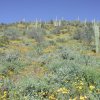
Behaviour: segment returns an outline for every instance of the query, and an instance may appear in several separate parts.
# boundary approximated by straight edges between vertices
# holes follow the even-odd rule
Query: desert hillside
[[[100,100],[100,36],[99,27],[100,29],[100,24],[99,22],[77,21],[78,20],[72,21],[60,20],[56,21],[52,20],[51,21],[45,22],[44,21],[38,22],[40,21],[32,22],[18,22],[10,24],[0,24],[0,100]]]

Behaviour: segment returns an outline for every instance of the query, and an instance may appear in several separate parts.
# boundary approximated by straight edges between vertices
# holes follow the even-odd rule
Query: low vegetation
[[[10,24],[6,24],[0,25],[1,26],[0,31],[0,100],[100,100],[100,52],[96,53],[95,36],[95,32],[93,28],[93,24],[90,22],[85,23],[78,21],[66,21],[64,20],[57,26],[54,25],[54,21],[52,19],[52,21],[45,23],[44,22],[40,23],[33,23],[35,22],[27,23],[23,22]],[[96,23],[99,28],[100,24],[100,23]]]

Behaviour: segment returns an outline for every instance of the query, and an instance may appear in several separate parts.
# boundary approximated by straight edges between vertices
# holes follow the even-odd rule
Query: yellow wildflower
[[[77,85],[77,82],[74,82],[74,85]]]
[[[86,98],[84,96],[80,96],[80,100],[86,100]]]
[[[61,92],[61,93],[65,94],[69,93],[69,90],[64,87],[59,89],[58,88],[57,92]]]
[[[62,88],[61,88],[56,91],[58,92],[62,92]]]
[[[53,94],[49,96],[49,100],[56,100],[55,96]]]
[[[87,96],[84,96],[85,99],[87,99]]]
[[[95,88],[95,86],[91,85],[89,86],[90,90],[94,90]]]
[[[9,70],[8,73],[9,76],[13,75],[15,73],[13,71]]]
[[[81,91],[83,87],[81,86],[78,87]]]
[[[0,98],[3,99],[7,97],[7,91],[4,91],[4,95]]]
[[[40,94],[43,96],[47,96],[48,94],[48,92],[41,92]]]
[[[84,89],[83,88],[82,86],[77,86],[76,88],[80,90]]]
[[[80,85],[84,85],[85,84],[81,81],[80,80]]]

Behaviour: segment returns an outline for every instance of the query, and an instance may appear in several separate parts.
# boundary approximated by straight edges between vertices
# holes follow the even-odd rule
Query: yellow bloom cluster
[[[44,91],[40,92],[40,95],[44,96],[48,96],[48,92],[42,92]]]
[[[81,81],[77,82],[79,83],[75,82],[74,84],[75,86],[78,90],[82,90],[83,88],[84,83]]]
[[[87,100],[87,97],[85,96],[79,96],[81,97],[76,97],[72,99],[72,98],[68,100]]]
[[[49,96],[49,100],[57,100],[53,94]]]
[[[91,85],[90,84],[89,88],[91,91],[95,89],[95,86]]]
[[[80,85],[84,85],[85,84],[81,81],[80,80]]]
[[[84,89],[83,88],[82,86],[77,86],[76,88],[80,90]]]
[[[57,91],[57,92],[61,92],[61,93],[65,94],[69,93],[69,90],[64,87],[63,88],[59,88]]]
[[[1,98],[2,100],[6,100],[7,95],[7,91],[4,91],[4,93],[2,97]]]
[[[88,98],[85,96],[80,96],[80,100],[86,100]]]
[[[10,76],[14,74],[14,72],[10,70],[8,70],[8,75]]]

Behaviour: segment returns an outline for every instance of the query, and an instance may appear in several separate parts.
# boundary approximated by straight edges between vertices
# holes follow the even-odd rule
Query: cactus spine
[[[94,20],[94,27],[95,39],[96,51],[96,53],[99,53],[99,35],[100,37],[99,31],[99,27],[95,22]]]

